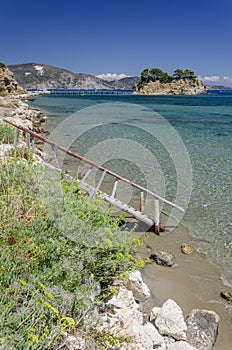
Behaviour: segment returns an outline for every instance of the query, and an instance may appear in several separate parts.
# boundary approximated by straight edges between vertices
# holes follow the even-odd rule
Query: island
[[[145,68],[141,73],[140,79],[134,87],[134,94],[145,95],[193,95],[204,94],[207,92],[206,87],[195,75],[194,71],[187,69],[183,70],[178,68],[174,71],[173,75],[169,75],[168,73],[163,71],[159,68]]]

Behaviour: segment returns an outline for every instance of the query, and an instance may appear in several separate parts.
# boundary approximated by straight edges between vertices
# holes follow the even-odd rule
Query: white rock
[[[85,348],[85,340],[82,338],[81,337],[67,336],[67,337],[64,342],[65,345],[67,346],[69,350],[81,350]]]
[[[115,307],[120,308],[125,308],[125,307],[138,310],[139,306],[135,301],[132,291],[125,289],[127,288],[120,287],[118,291],[118,294],[113,296],[108,302],[108,304],[114,305]]]
[[[155,320],[160,309],[160,307],[153,307],[150,314],[150,321],[154,321]]]
[[[140,271],[136,270],[138,271],[132,272],[128,275],[128,279],[126,283],[126,287],[130,290],[132,291],[134,298],[140,302],[144,302],[146,300],[150,297],[150,291],[148,287],[144,282],[142,279]]]
[[[164,336],[163,338],[163,342],[159,347],[158,345],[157,350],[169,350],[170,345],[174,343],[175,343],[175,342],[174,338],[172,338]]]
[[[3,157],[13,149],[14,149],[14,146],[9,144],[1,144],[0,147],[0,157]]]
[[[105,329],[109,329],[112,331],[118,331],[123,330],[124,333],[127,334],[136,327],[139,328],[143,325],[143,314],[138,310],[139,306],[134,300],[132,292],[127,290],[125,287],[120,287],[117,295],[112,297],[108,302],[109,305],[112,305],[113,309],[113,313],[106,313],[100,316],[100,320],[98,328],[101,330]]]
[[[181,308],[172,300],[168,299],[163,305],[158,312],[155,321],[155,325],[158,329],[160,333],[160,334],[165,335],[171,336],[177,340],[186,340],[186,332],[187,328],[183,315]]]
[[[196,348],[191,346],[190,344],[185,341],[178,341],[174,343],[172,343],[168,346],[167,350],[197,350]]]
[[[132,292],[121,286],[119,290],[117,295],[112,297],[107,303],[113,307],[112,312],[107,312],[99,317],[98,327],[97,325],[99,331],[105,330],[109,330],[111,333],[127,337],[131,340],[131,345],[127,347],[124,346],[125,349],[142,350],[153,350],[153,345],[159,346],[159,344],[162,344],[162,336],[158,332],[153,325],[149,323],[145,326],[143,326],[143,314],[139,310],[139,304],[137,304],[133,296]]]
[[[147,333],[142,325],[139,325],[134,322],[132,322],[131,326],[130,326],[128,334],[129,336],[134,338],[137,344],[138,345],[147,350],[152,350],[153,348],[153,341]]]
[[[159,333],[157,329],[149,322],[143,326],[143,328],[146,334],[152,341],[152,343],[153,347],[157,347],[158,345],[162,345],[164,343],[164,339],[163,338]]]

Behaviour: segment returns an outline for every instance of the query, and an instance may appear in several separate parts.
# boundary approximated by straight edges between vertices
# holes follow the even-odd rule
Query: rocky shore
[[[115,283],[117,290],[117,294],[110,299],[102,310],[89,315],[85,321],[87,327],[94,327],[100,332],[107,332],[124,340],[120,345],[120,350],[150,350],[154,349],[163,350],[208,350],[212,349],[217,337],[219,321],[219,316],[213,311],[197,309],[192,310],[188,316],[184,318],[183,313],[180,307],[174,300],[170,299],[166,300],[161,307],[154,306],[149,312],[144,312],[144,308],[151,295],[148,286],[143,282],[140,271],[130,272],[127,280],[123,283],[119,281]],[[80,333],[74,336],[66,335],[62,343],[65,348],[70,350],[85,349],[96,349],[93,342]],[[119,349],[116,346],[111,349]]]
[[[203,84],[201,80],[195,79],[178,79],[167,83],[163,83],[158,80],[153,82],[152,81],[148,83],[143,85],[139,90],[138,87],[135,91],[135,94],[146,95],[190,95],[205,94],[206,92],[206,88]]]
[[[0,97],[0,118],[3,119],[5,118],[13,122],[30,129],[36,132],[41,133],[43,130],[43,126],[46,120],[45,113],[39,109],[30,107],[25,99],[30,97],[30,95],[24,94],[22,95],[8,96],[4,97]]]
[[[117,292],[107,303],[101,310],[96,310],[85,317],[86,328],[94,326],[99,332],[108,332],[124,340],[120,346],[120,349],[137,350],[147,350],[151,349],[166,350],[208,350],[213,348],[217,338],[220,318],[217,313],[206,308],[193,308],[184,318],[184,313],[177,302],[168,297],[163,302],[161,306],[151,300],[151,292],[147,286],[143,281],[139,270],[129,274],[128,278],[124,283],[117,281],[114,286]],[[43,125],[46,120],[45,114],[38,109],[29,107],[25,99],[27,96],[9,96],[0,98],[0,114],[1,118],[7,118],[17,123],[37,132],[42,132]],[[92,349],[97,349],[91,340],[81,333],[73,335],[68,334],[64,337],[62,349],[72,350],[89,348]],[[118,349],[117,345],[112,345],[111,349]]]

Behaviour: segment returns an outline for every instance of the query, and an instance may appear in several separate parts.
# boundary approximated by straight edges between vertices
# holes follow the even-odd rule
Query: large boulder
[[[218,332],[218,328],[220,319],[218,315],[214,311],[195,309],[189,315],[186,321],[187,327],[187,340],[191,345],[195,347],[199,350],[211,350],[216,341],[217,336]]]
[[[157,311],[155,319],[153,321],[158,330],[161,335],[166,335],[170,337],[172,337],[177,340],[186,340],[186,333],[187,327],[184,318],[183,313],[181,309],[177,303],[170,299],[168,299],[159,310],[155,310]]]

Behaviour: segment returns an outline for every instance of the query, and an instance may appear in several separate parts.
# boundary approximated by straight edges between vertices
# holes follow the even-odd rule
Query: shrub
[[[0,143],[12,143],[14,140],[14,128],[9,125],[5,123],[4,124],[0,124]]]
[[[54,349],[54,344],[58,342],[64,331],[68,331],[76,327],[80,328],[83,322],[84,315],[103,299],[115,291],[109,287],[112,281],[123,273],[136,267],[137,262],[134,257],[139,240],[134,239],[131,232],[120,230],[108,211],[104,209],[99,199],[89,200],[81,194],[77,183],[70,183],[65,180],[60,180],[60,173],[56,171],[51,172],[42,165],[35,164],[31,157],[27,161],[14,158],[0,164],[0,262],[2,274],[0,284],[0,343],[3,348],[14,349]],[[98,298],[94,298],[97,289],[101,294]]]
[[[7,95],[6,90],[2,83],[0,83],[0,95],[1,97],[5,97]]]
[[[4,63],[0,62],[0,68],[6,68],[6,65]]]

